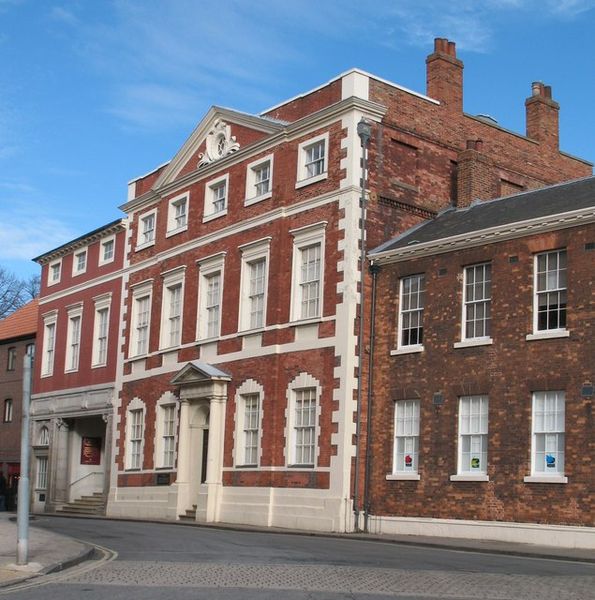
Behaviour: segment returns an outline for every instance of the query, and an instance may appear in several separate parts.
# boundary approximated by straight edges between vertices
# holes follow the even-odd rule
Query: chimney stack
[[[457,173],[457,193],[456,206],[460,208],[466,207],[476,200],[488,200],[498,196],[498,179],[493,160],[483,152],[483,141],[479,139],[469,139],[466,143],[466,149],[460,152],[457,159],[458,166]]]
[[[427,72],[427,95],[441,102],[449,111],[462,113],[463,107],[463,62],[456,57],[456,44],[445,38],[435,38],[434,43],[434,52],[426,58]]]
[[[540,82],[532,82],[532,95],[525,101],[526,111],[526,136],[539,142],[553,149],[558,150],[559,146],[559,104],[552,99],[551,86],[547,86]]]

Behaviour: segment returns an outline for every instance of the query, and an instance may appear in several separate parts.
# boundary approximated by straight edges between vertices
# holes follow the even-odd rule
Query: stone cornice
[[[193,171],[178,179],[159,185],[161,177],[150,191],[120,206],[120,209],[127,213],[134,212],[143,209],[167,196],[199,181],[208,178],[246,160],[253,155],[267,151],[283,142],[290,141],[303,135],[309,131],[320,128],[329,123],[337,120],[347,112],[355,109],[365,113],[367,117],[380,121],[388,109],[385,106],[356,97],[351,97],[326,107],[292,123],[285,125],[277,125],[274,133],[198,170]],[[209,119],[205,118],[202,123],[209,122],[202,135],[206,134],[214,116],[219,116],[219,113],[213,113]],[[166,171],[173,170],[174,159]],[[189,152],[186,158],[188,160],[193,152]],[[230,116],[221,114],[231,120]],[[193,134],[191,138],[196,139]]]
[[[368,255],[368,257],[373,263],[381,265],[406,261],[411,259],[440,254],[487,244],[578,226],[589,223],[595,222],[595,206],[584,209],[542,217],[474,231],[454,236],[443,238]]]

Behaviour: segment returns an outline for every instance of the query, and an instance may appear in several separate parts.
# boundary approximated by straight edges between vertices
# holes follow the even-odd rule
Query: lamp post
[[[17,525],[17,565],[22,566],[28,564],[29,535],[29,510],[30,494],[29,471],[30,439],[30,406],[31,386],[32,356],[26,352],[23,362],[23,385],[22,408],[21,453],[20,462],[20,476],[18,486]]]
[[[363,374],[364,337],[365,333],[364,326],[364,301],[366,248],[365,241],[366,229],[365,225],[366,203],[366,184],[367,150],[371,136],[371,123],[362,117],[357,126],[357,133],[360,139],[362,148],[362,167],[360,207],[361,211],[360,228],[360,293],[359,316],[358,351],[358,377],[357,400],[356,441],[356,458],[354,482],[354,503],[355,525],[356,532],[360,530],[359,515],[360,517],[359,504],[360,471],[361,461],[361,444],[362,396],[363,388],[362,384]]]

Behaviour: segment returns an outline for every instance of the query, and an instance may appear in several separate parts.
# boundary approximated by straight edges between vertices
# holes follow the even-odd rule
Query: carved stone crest
[[[211,163],[227,155],[236,151],[240,148],[240,144],[236,141],[236,137],[231,135],[231,128],[222,119],[217,119],[212,128],[207,135],[205,152],[199,155],[200,160],[198,164],[198,168]]]

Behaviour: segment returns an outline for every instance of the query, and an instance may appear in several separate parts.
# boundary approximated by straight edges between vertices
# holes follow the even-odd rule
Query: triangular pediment
[[[155,182],[152,189],[159,189],[186,174],[206,167],[240,150],[244,147],[268,135],[276,133],[285,126],[282,122],[268,118],[251,115],[225,108],[213,106],[201,121]]]
[[[186,364],[172,379],[170,383],[173,385],[188,385],[214,381],[231,381],[231,375],[210,364],[200,361],[193,361]]]

